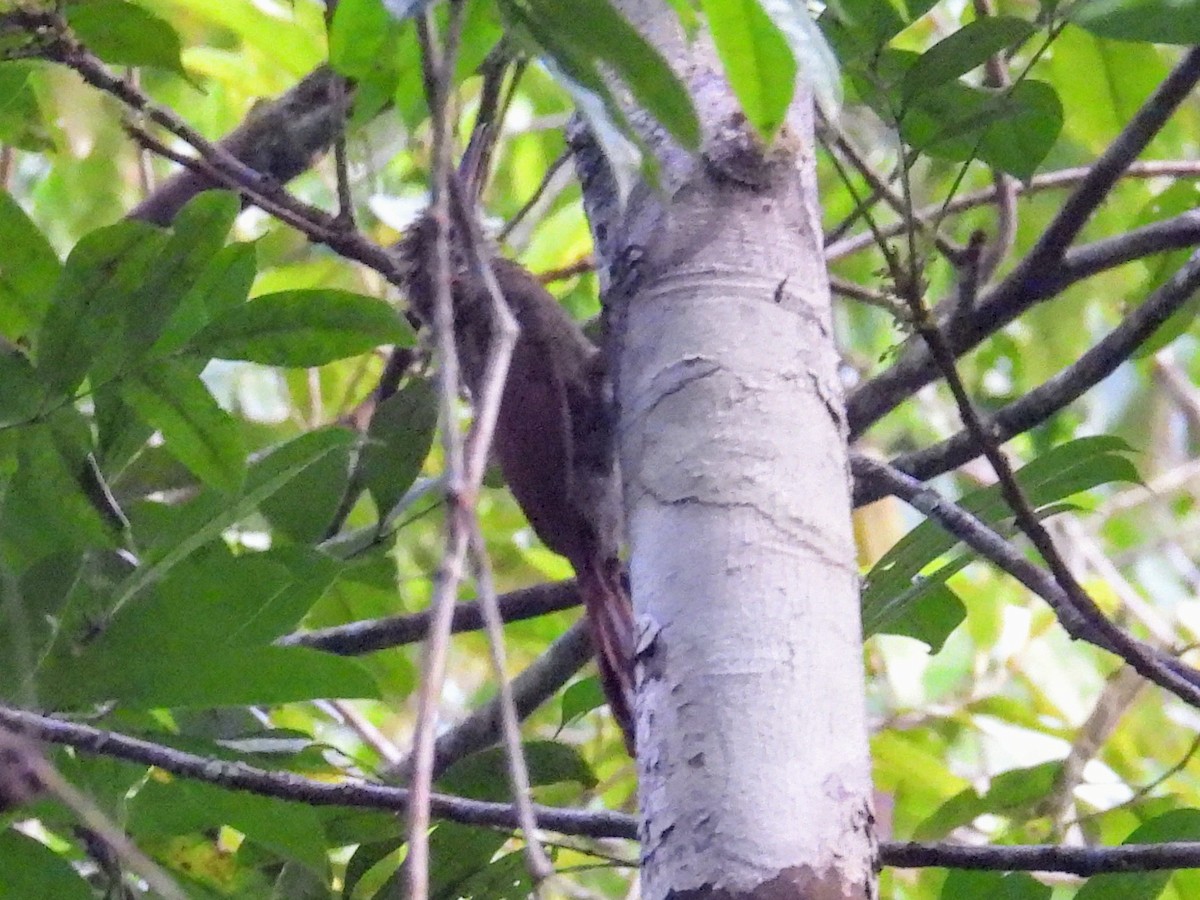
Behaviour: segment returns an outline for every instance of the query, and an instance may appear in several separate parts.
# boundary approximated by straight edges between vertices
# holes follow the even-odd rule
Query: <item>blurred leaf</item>
[[[400,27],[389,9],[379,0],[339,0],[331,24],[329,38],[330,65],[340,74],[357,79],[371,76],[381,65],[386,66],[390,63],[385,50],[395,39]]]
[[[958,870],[951,870],[947,876],[940,895],[943,900],[1015,900],[1049,900],[1053,892],[1051,888],[1023,872],[1008,873]]]
[[[453,764],[437,781],[438,789],[443,792],[482,800],[501,801],[510,797],[505,750],[498,746],[471,755]],[[588,789],[598,784],[594,773],[576,748],[565,744],[546,741],[531,741],[522,744],[532,786],[536,787],[572,780]]]
[[[29,329],[39,323],[49,305],[51,292],[63,268],[50,244],[8,192],[0,192],[0,334],[13,340],[26,334]],[[4,89],[0,73],[0,92]]]
[[[341,428],[327,428],[302,435],[280,446],[250,466],[239,494],[234,499],[224,492],[208,489],[188,503],[171,511],[170,519],[162,523],[155,543],[145,552],[143,562],[129,577],[117,595],[113,605],[118,607],[167,575],[173,568],[219,536],[223,530],[256,510],[259,504],[273,495],[307,468],[352,440],[350,433]]]
[[[1172,877],[1172,871],[1135,872],[1094,876],[1076,894],[1075,900],[1154,900],[1162,894]],[[1143,824],[1123,841],[1123,845],[1153,844],[1177,841],[1200,841],[1200,809],[1177,809],[1159,816]]]
[[[943,837],[955,828],[969,824],[981,815],[993,814],[1018,818],[1028,814],[1033,806],[1047,796],[1052,789],[1061,769],[1061,763],[1049,762],[1028,768],[1010,770],[993,777],[987,791],[981,795],[974,788],[967,788],[944,804],[915,830],[914,840],[930,840]]]
[[[797,65],[789,46],[757,0],[703,0],[702,4],[709,28],[727,76],[748,119],[762,139],[769,143],[782,124],[795,90]]]
[[[243,792],[234,792],[212,785],[180,779],[165,780],[150,778],[130,801],[127,827],[136,840],[208,831],[222,825],[228,825],[260,844],[302,863],[316,873],[325,873],[328,866],[325,843],[320,822],[314,809],[275,798]]]
[[[253,243],[235,243],[221,248],[211,258],[174,311],[153,349],[154,354],[161,355],[176,351],[214,318],[229,309],[239,306],[245,302],[257,273],[257,250]]]
[[[902,83],[901,96],[906,104],[916,98],[924,91],[939,87],[983,65],[990,57],[1022,42],[1034,33],[1034,26],[1022,19],[1004,16],[990,16],[972,21],[923,53],[906,73]]]
[[[0,394],[0,428],[30,421],[38,411],[41,404],[42,390],[32,367],[24,355],[14,348],[0,346],[0,385],[4,386]]]
[[[761,0],[764,12],[768,15],[791,50],[793,58],[800,66],[805,80],[811,87],[819,109],[828,121],[837,121],[842,106],[841,71],[834,52],[821,29],[810,13],[807,4],[794,0]]]
[[[12,61],[0,61],[0,140],[16,148],[32,152],[42,152],[54,149],[54,142],[47,126],[41,106],[32,85],[34,67],[28,63]]]
[[[972,552],[961,558],[954,566],[932,576],[933,582],[917,583],[918,576],[931,564],[958,544],[958,540],[931,519],[913,529],[879,560],[866,577],[862,595],[864,630],[867,635],[891,631],[891,623],[909,616],[910,607],[930,592],[914,589],[938,584],[976,557]],[[1126,457],[1131,448],[1121,438],[1098,436],[1068,442],[1038,457],[1017,471],[1016,477],[1034,508],[1040,510],[1076,493],[1116,481],[1139,482],[1138,472]],[[968,494],[959,500],[959,505],[992,526],[1011,517],[997,485]],[[934,637],[952,620],[953,609],[944,595],[940,595],[941,612],[930,612]]]
[[[97,354],[105,348],[121,345],[129,299],[142,285],[153,277],[152,269],[169,237],[166,233],[140,222],[126,221],[91,232],[81,239],[70,254],[52,297],[51,305],[43,321],[36,344],[35,362],[40,376],[50,389],[51,396],[65,395],[75,390]]]
[[[1196,208],[1200,199],[1200,187],[1193,180],[1175,182],[1155,196],[1131,223],[1131,227],[1143,226],[1182,214]],[[1135,352],[1132,358],[1140,359],[1152,356],[1188,331],[1200,309],[1200,291],[1195,293],[1169,317]],[[1138,295],[1147,298],[1170,279],[1193,252],[1193,247],[1164,253],[1145,259],[1143,263],[1150,272],[1147,278],[1137,291]]]
[[[144,8],[124,0],[88,0],[82,3],[71,4],[65,9],[67,21],[78,38],[103,61],[117,66],[146,66],[159,68],[185,75],[180,58],[181,48],[179,36],[168,23]]]
[[[382,300],[338,290],[323,289],[288,291],[262,296],[220,314],[187,344],[190,352],[222,359],[239,359],[271,365],[290,366],[317,366],[362,353],[384,344],[410,344],[413,336],[395,310]]]
[[[4,874],[0,881],[0,900],[30,900],[34,898],[53,898],[57,900],[93,900],[94,894],[86,881],[82,879],[66,857],[55,852],[39,841],[10,827],[0,830],[0,869]]]
[[[622,78],[636,99],[686,148],[696,149],[700,140],[700,127],[688,91],[658,52],[607,0],[586,0],[566,6],[550,0],[504,0],[501,10],[521,24],[546,52],[557,60],[570,76],[595,93],[606,93],[594,66],[597,61],[608,65]]]
[[[415,378],[378,406],[372,417],[360,463],[360,470],[365,488],[370,492],[381,517],[387,514],[414,484],[431,449],[438,418],[437,392],[430,381]]]
[[[559,728],[565,728],[590,712],[603,706],[607,703],[599,678],[594,675],[571,684],[563,691],[561,701],[561,716]]]
[[[1071,5],[1068,14],[1069,20],[1095,34],[1120,40],[1188,45],[1200,43],[1200,6],[1188,0],[1082,0]]]
[[[121,395],[144,420],[161,433],[167,449],[206,484],[224,491],[235,491],[241,484],[244,474],[244,451],[237,422],[220,407],[190,366],[170,360],[163,360],[122,380]]]

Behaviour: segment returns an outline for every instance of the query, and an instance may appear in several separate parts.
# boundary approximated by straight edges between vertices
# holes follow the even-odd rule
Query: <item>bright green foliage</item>
[[[278,640],[299,631],[424,610],[441,559],[443,511],[437,391],[398,296],[378,277],[220,191],[197,195],[165,229],[123,217],[175,165],[139,153],[114,102],[52,64],[26,59],[20,35],[0,32],[0,485],[0,703],[50,711],[195,754],[335,781],[384,769],[383,740],[405,750],[413,722],[418,650],[408,645],[348,658]],[[1153,690],[1122,706],[1077,783],[1062,787],[1063,763],[1113,675],[1113,659],[1068,639],[1045,605],[935,525],[887,500],[859,516],[884,548],[864,563],[863,607],[876,786],[892,803],[889,837],[1001,843],[1197,840],[1199,796],[1189,711]],[[784,134],[798,74],[812,85],[824,114],[888,183],[954,246],[996,228],[994,210],[975,207],[940,217],[943,203],[993,186],[997,171],[1025,180],[1094,162],[1179,57],[1178,45],[1200,43],[1198,4],[1173,0],[998,1],[994,17],[936,0],[835,0],[813,21],[799,0],[674,0],[685,42],[708,32],[753,136],[765,146]],[[390,245],[427,200],[431,143],[416,26],[423,2],[340,0],[330,23],[317,0],[83,0],[62,5],[77,37],[103,61],[215,141],[323,62],[355,80],[347,139],[356,226],[371,240]],[[1005,447],[1039,517],[1074,523],[1061,539],[1085,586],[1122,625],[1181,647],[1196,643],[1196,501],[1184,475],[1200,444],[1193,409],[1155,381],[1166,369],[1200,380],[1194,298],[1115,376]],[[484,201],[490,217],[513,218],[566,147],[562,127],[577,107],[607,153],[624,196],[653,170],[618,98],[633,97],[682,148],[705,151],[693,88],[607,0],[468,0],[454,73],[456,135],[468,134],[480,97],[479,67],[504,36],[534,60],[515,89]],[[175,777],[109,756],[49,749],[54,766],[194,897],[393,897],[403,883],[404,825],[389,813],[290,803]],[[985,414],[1015,400],[1074,361],[1176,271],[1191,246],[1104,272],[1035,307],[960,361],[965,383]],[[633,808],[635,779],[594,675],[585,671],[522,725],[535,800],[563,806]],[[46,797],[0,820],[0,899],[100,897],[108,886],[83,857],[76,811]],[[883,896],[899,899],[1200,897],[1196,872],[1099,876],[1081,885],[1016,873],[884,872]],[[529,886],[518,839],[506,832],[441,821],[432,831],[432,897],[522,897]],[[500,591],[566,575],[566,565],[539,546],[502,484],[488,477],[478,507]],[[591,250],[577,185],[548,194],[503,249],[538,271],[572,265]],[[1196,208],[1195,177],[1123,180],[1083,230],[1082,243],[1166,221]],[[834,320],[847,365],[866,380],[908,355],[904,327],[879,307],[838,300]],[[869,430],[863,442],[887,457],[933,443],[959,427],[947,392],[932,387]],[[464,633],[452,643],[442,721],[459,720],[495,694],[483,636]],[[636,847],[555,846],[554,863],[598,897],[627,896]],[[874,188],[820,148],[817,169],[827,230],[866,233],[860,219],[839,228]],[[509,797],[504,755],[491,749],[459,761],[439,777],[438,790],[491,801]],[[943,477],[934,486],[1009,537],[1013,518],[982,466]],[[513,672],[529,664],[576,619],[574,610],[511,624],[505,632]],[[949,295],[958,275],[921,230],[892,244],[914,261],[930,302]],[[832,274],[885,295],[893,288],[879,249],[840,250],[833,239]],[[1012,260],[1032,247],[1062,203],[1061,189],[1023,196]],[[1193,159],[1200,114],[1188,104],[1142,154],[1153,159]],[[333,166],[323,159],[288,187],[305,202],[336,212]],[[418,359],[361,430],[389,349],[399,345]],[[585,273],[550,286],[581,319],[598,311],[596,277]],[[1012,83],[991,85],[983,69],[999,54]],[[870,212],[881,229],[902,218],[879,203]],[[447,29],[447,4],[427,4],[440,35]],[[325,703],[338,699],[371,727]]]

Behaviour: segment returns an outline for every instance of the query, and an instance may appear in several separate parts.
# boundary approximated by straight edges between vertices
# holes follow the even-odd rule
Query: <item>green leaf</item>
[[[391,510],[416,481],[432,445],[438,418],[437,392],[428,380],[414,380],[380,404],[371,420],[360,463],[363,483],[372,496],[381,517]]]
[[[1190,180],[1181,180],[1174,183],[1153,198],[1140,212],[1131,225],[1138,228],[1195,209],[1200,201],[1200,185]],[[1133,359],[1142,359],[1153,355],[1189,330],[1200,310],[1200,292],[1194,292],[1133,354]],[[1149,275],[1137,289],[1137,295],[1147,298],[1169,280],[1193,252],[1193,247],[1166,252],[1144,259],[1143,264],[1149,271]]]
[[[121,396],[146,423],[159,431],[169,452],[205,483],[220,490],[235,491],[241,484],[244,474],[245,454],[237,422],[219,406],[190,365],[172,360],[162,360],[124,379],[121,388]]]
[[[902,134],[913,147],[933,155],[959,161],[976,158],[1021,179],[1030,178],[1053,146],[1061,130],[1063,119],[1062,105],[1055,90],[1047,83],[1025,79],[1005,93],[995,94],[955,82],[936,90],[926,91],[914,98],[914,105],[907,110],[901,125]]]
[[[329,39],[329,60],[335,71],[350,78],[360,79],[373,76],[383,60],[389,60],[384,52],[399,31],[399,25],[380,0],[339,0],[330,28]]]
[[[13,340],[25,335],[29,329],[39,323],[50,303],[51,292],[63,268],[50,244],[8,192],[0,192],[0,334]]]
[[[1184,45],[1200,43],[1200,6],[1191,0],[1083,0],[1071,6],[1068,16],[1069,20],[1097,35],[1120,40]]]
[[[149,586],[158,582],[184,560],[220,536],[223,530],[254,512],[262,502],[273,495],[301,473],[330,453],[352,442],[352,435],[342,428],[327,428],[305,434],[277,448],[249,468],[240,493],[234,500],[225,492],[209,489],[187,504],[172,510],[168,520],[159,524],[155,542],[146,552],[141,566],[131,574],[118,592],[113,606],[118,608]]]
[[[599,678],[594,675],[573,683],[564,690],[562,695],[560,729],[567,727],[590,712],[603,706],[607,703]]]
[[[514,898],[531,896],[533,888],[524,854],[520,851],[514,851],[500,857],[480,871],[463,881],[453,895],[443,895],[441,900],[456,900],[460,897],[483,898]]]
[[[141,840],[210,831],[222,825],[230,826],[257,843],[303,864],[316,873],[325,873],[328,867],[327,850],[319,817],[315,809],[245,792],[234,792],[215,786],[192,781],[178,780],[167,782],[150,778],[129,802],[127,827],[135,838]]]
[[[944,85],[984,64],[990,57],[1022,42],[1035,32],[1034,26],[1022,19],[1005,16],[990,16],[973,21],[927,50],[906,73],[901,88],[902,99],[906,104],[924,91]]]
[[[841,61],[845,64],[862,57],[871,58],[894,36],[908,24],[899,14],[894,4],[879,2],[875,0],[841,0],[827,5],[818,22]]]
[[[80,240],[69,256],[55,290],[36,343],[35,364],[52,397],[67,394],[75,390],[98,354],[105,348],[121,344],[130,298],[150,279],[159,252],[169,239],[166,233],[140,222],[125,221],[92,232]]]
[[[982,814],[1010,815],[1015,818],[1025,815],[1052,790],[1061,767],[1059,762],[1049,762],[1028,768],[1010,770],[994,777],[987,791],[981,795],[973,788],[968,788],[946,802],[931,816],[919,825],[912,837],[916,840],[928,840],[940,838],[955,828],[969,824]]]
[[[4,874],[0,881],[0,900],[29,900],[33,898],[54,898],[58,900],[93,900],[94,894],[86,881],[82,879],[66,857],[53,851],[43,843],[11,828],[0,831],[0,869]]]
[[[1075,896],[1075,900],[1154,900],[1162,894],[1172,876],[1171,871],[1158,871],[1100,875],[1092,877]],[[1143,824],[1124,840],[1122,845],[1152,844],[1176,841],[1200,841],[1200,809],[1177,809],[1159,816]]]
[[[70,446],[52,422],[21,430],[17,451],[18,467],[0,508],[0,538],[7,551],[31,562],[51,553],[111,547],[114,542],[114,535],[81,488],[81,477],[84,460],[80,448]],[[64,411],[55,419],[70,418],[77,415],[73,409]]]
[[[461,897],[504,896],[503,894],[474,894],[465,888],[466,883],[487,868],[495,855],[510,839],[509,835],[499,831],[446,822],[439,824],[430,838],[430,858],[429,887],[431,900],[457,900]],[[396,896],[385,891],[381,891],[380,896]],[[398,875],[403,878],[407,873],[401,870]]]
[[[38,411],[41,404],[42,390],[33,368],[24,355],[15,348],[0,346],[0,385],[4,386],[0,393],[0,428],[30,421]]]
[[[236,243],[221,248],[211,259],[176,308],[151,351],[152,355],[164,355],[178,350],[216,316],[245,302],[257,274],[257,251],[254,243]]]
[[[769,142],[782,124],[794,93],[797,68],[791,49],[757,0],[703,0],[702,4],[713,39],[727,76],[748,119],[763,140]]]
[[[975,897],[981,900],[1050,900],[1053,893],[1051,888],[1023,872],[1006,873],[960,870],[952,870],[945,880],[940,896],[944,900],[970,900]]]
[[[925,614],[910,614],[911,607],[931,595],[930,590],[977,557],[971,552],[920,581],[921,572],[958,544],[958,540],[931,519],[911,531],[886,553],[867,574],[862,594],[862,611],[865,634],[892,633],[892,623],[903,621],[933,623],[929,636],[936,636],[951,620],[953,609],[944,595],[932,602],[942,604],[942,609]],[[1017,471],[1016,477],[1035,509],[1041,511],[1072,495],[1103,484],[1122,481],[1139,483],[1138,472],[1126,457],[1131,448],[1123,440],[1107,435],[1074,440],[1046,452]],[[992,527],[1012,517],[997,485],[967,494],[958,504]],[[910,629],[901,633],[919,636]]]
[[[835,120],[840,113],[842,102],[842,74],[836,57],[822,30],[810,14],[806,4],[795,0],[761,0],[763,9],[790,48],[794,60],[799,64],[806,82],[811,85],[817,105],[827,119]]]
[[[911,637],[927,644],[931,653],[938,653],[949,636],[966,618],[966,608],[959,596],[944,584],[944,580],[965,566],[972,558],[964,554],[958,564],[945,565],[928,577],[918,576],[912,588],[894,599],[891,604],[898,609],[898,614],[884,618],[882,622],[863,622],[864,637],[881,632]]]
[[[363,353],[384,344],[409,344],[413,336],[398,314],[384,301],[339,290],[323,289],[289,291],[261,296],[221,314],[189,342],[188,349],[192,352],[223,359],[237,359],[279,366],[316,366]]]
[[[178,707],[203,708],[232,705],[289,703],[328,698],[379,698],[378,688],[359,662],[301,647],[251,647],[191,645],[165,652],[146,653],[147,637],[122,631],[116,638],[105,632],[85,644],[74,646],[72,657],[57,656],[47,661],[39,679],[40,697],[60,708],[79,708],[98,703],[116,702],[128,710]]]
[[[506,14],[516,16],[549,55],[555,57],[572,76],[577,78],[581,63],[603,62],[612,68],[624,81],[638,101],[685,147],[693,150],[699,146],[700,126],[687,89],[655,48],[606,0],[587,0],[567,5],[551,0],[506,0],[502,7]],[[582,81],[593,90],[594,84]]]
[[[170,236],[146,281],[131,299],[128,307],[125,346],[117,359],[126,362],[135,360],[156,343],[166,326],[202,278],[212,279],[211,269],[240,210],[240,201],[236,195],[222,191],[205,191],[194,198],[175,216]],[[227,276],[226,266],[217,271]],[[236,289],[241,287],[236,281],[230,287]],[[205,287],[212,290],[211,281]]]
[[[500,801],[510,798],[505,750],[499,746],[473,754],[455,763],[438,780],[438,789],[443,792],[483,800]],[[594,787],[597,783],[595,774],[576,748],[565,744],[547,741],[533,741],[522,744],[532,786],[537,787],[569,781],[577,783],[586,788]]]
[[[348,444],[328,454],[301,473],[287,485],[260,505],[260,511],[275,528],[280,536],[284,535],[300,543],[311,543],[323,539],[345,495],[351,472],[351,448]]]
[[[0,140],[19,149],[35,152],[52,151],[55,145],[33,86],[34,76],[34,67],[24,62],[0,62]]]
[[[69,5],[66,10],[67,21],[78,38],[103,61],[117,66],[145,66],[159,68],[185,75],[180,58],[181,46],[179,36],[167,22],[140,6],[121,0],[87,0],[87,2]]]
[[[206,707],[235,704],[285,702],[333,696],[374,696],[377,689],[359,664],[325,654],[281,652],[269,643],[292,628],[338,576],[341,564],[310,549],[294,547],[234,557],[222,544],[213,544],[210,550],[179,563],[163,580],[81,637],[73,635],[57,642],[41,668],[39,686],[42,694],[68,706],[100,701],[102,697],[120,700],[126,707]],[[137,648],[154,647],[154,653],[140,652]]]

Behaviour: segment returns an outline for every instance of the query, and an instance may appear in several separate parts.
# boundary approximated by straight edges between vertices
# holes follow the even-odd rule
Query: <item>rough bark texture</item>
[[[759,152],[706,48],[683,46],[667,4],[629,1],[622,8],[688,80],[707,135],[700,159],[682,153],[650,127],[645,132],[662,159],[667,196],[637,190],[624,209],[618,208],[582,142],[579,166],[604,274],[616,388],[638,642],[638,744],[643,851],[643,895],[647,898],[864,898],[874,896],[874,860],[856,567],[851,528],[846,431],[821,248],[810,105],[802,96],[777,147]]]

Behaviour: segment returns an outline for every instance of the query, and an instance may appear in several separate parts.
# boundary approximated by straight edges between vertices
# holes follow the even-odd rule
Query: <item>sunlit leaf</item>
[[[338,290],[296,290],[261,296],[221,314],[188,342],[187,349],[192,353],[224,359],[239,359],[271,365],[292,366],[316,366],[362,353],[384,344],[406,344],[412,342],[412,334],[394,309],[382,300]]]

